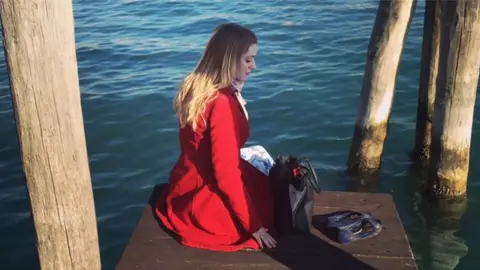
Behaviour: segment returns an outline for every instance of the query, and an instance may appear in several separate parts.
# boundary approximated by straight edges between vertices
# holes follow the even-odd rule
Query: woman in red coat
[[[179,132],[181,153],[170,174],[168,187],[157,202],[156,213],[165,227],[176,235],[182,244],[193,247],[221,251],[235,251],[245,249],[273,248],[277,243],[267,231],[273,227],[273,199],[268,177],[240,157],[240,151],[249,137],[249,123],[244,101],[240,94],[241,88],[255,66],[255,57],[257,53],[257,38],[253,32],[237,24],[221,24],[216,28],[206,47],[203,55],[193,72],[186,76],[179,88],[174,103],[180,126]]]

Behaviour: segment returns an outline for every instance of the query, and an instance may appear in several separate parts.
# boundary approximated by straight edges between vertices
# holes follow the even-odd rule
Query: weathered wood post
[[[386,138],[398,67],[412,16],[416,2],[415,0],[390,0],[386,1],[379,1],[375,24],[371,36],[368,51],[359,108],[348,161],[348,170],[353,171],[367,171],[376,170],[380,167],[380,163]]]
[[[21,151],[21,155],[36,233],[39,257],[42,269],[77,269],[94,270],[101,269],[95,212],[86,146],[77,70],[72,1],[16,0],[1,0],[0,7],[3,35],[12,96]]]
[[[430,193],[438,197],[454,197],[466,195],[467,181],[469,169],[470,148],[475,101],[477,92],[480,64],[480,0],[460,0],[454,1],[440,0],[440,9],[442,24],[442,31],[440,41],[440,52],[439,69],[432,130],[432,139],[429,172]]]
[[[434,112],[434,104],[436,89],[436,82],[438,71],[439,52],[441,27],[440,24],[440,15],[438,9],[438,0],[434,1],[426,1],[424,19],[423,40],[420,81],[419,88],[415,142],[414,155],[414,159],[424,166],[427,166],[430,155],[431,135],[431,129]]]

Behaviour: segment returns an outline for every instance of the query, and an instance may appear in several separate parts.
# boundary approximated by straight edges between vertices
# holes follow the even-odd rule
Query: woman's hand
[[[261,227],[257,232],[253,234],[253,236],[256,240],[261,248],[263,248],[263,244],[264,244],[269,248],[275,248],[277,243],[275,239],[270,235],[264,227]]]

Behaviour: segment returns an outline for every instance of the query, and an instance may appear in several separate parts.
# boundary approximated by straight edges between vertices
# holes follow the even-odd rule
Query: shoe
[[[367,218],[374,218],[372,214],[371,213],[354,211],[347,211],[347,212],[340,214],[335,215],[328,218],[328,222],[327,227],[332,228],[339,228],[352,225],[356,223],[358,221]]]
[[[382,229],[382,225],[380,221],[369,217],[359,220],[348,226],[344,227],[338,229],[337,240],[339,243],[346,244],[354,241],[371,238],[379,234]]]

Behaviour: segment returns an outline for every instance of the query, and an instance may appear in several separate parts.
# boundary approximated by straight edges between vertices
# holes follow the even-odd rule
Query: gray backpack
[[[316,173],[308,158],[297,158],[290,156],[278,156],[269,174],[272,186],[274,205],[274,223],[275,231],[279,234],[310,233],[313,212],[314,198],[314,191],[318,194],[321,190],[320,183]]]

